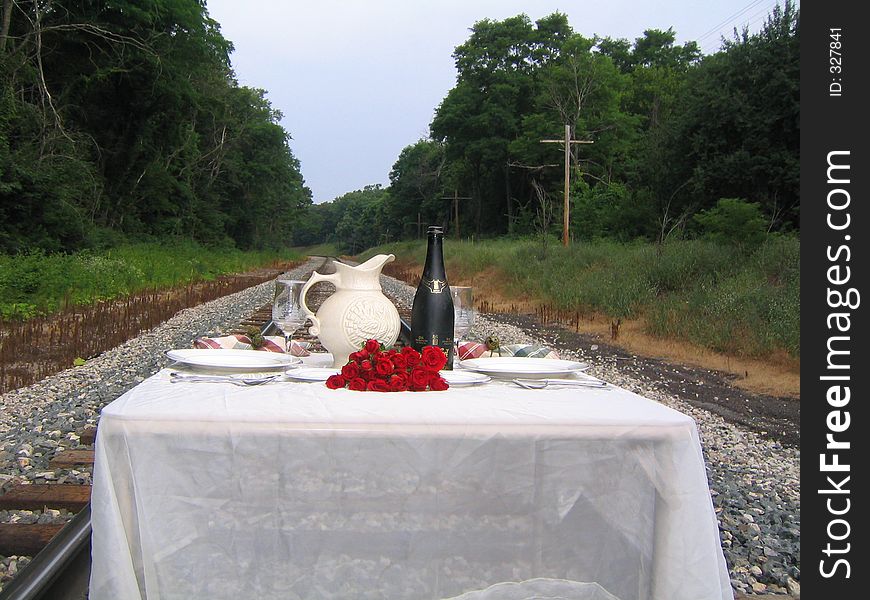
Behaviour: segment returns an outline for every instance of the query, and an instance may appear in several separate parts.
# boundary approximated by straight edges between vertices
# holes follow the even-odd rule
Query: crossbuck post
[[[564,175],[564,196],[563,229],[563,246],[568,246],[569,232],[569,199],[570,177],[570,148],[571,144],[591,144],[595,142],[584,140],[571,140],[571,129],[569,124],[565,124],[565,136],[563,140],[541,140],[542,143],[560,143],[564,145],[565,174]]]

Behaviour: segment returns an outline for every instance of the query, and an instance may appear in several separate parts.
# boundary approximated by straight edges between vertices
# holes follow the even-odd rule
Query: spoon
[[[237,385],[252,386],[260,385],[274,381],[278,379],[280,375],[275,375],[251,377],[243,378],[231,376],[222,376],[216,375],[212,376],[200,375],[191,375],[174,372],[170,372],[170,381],[175,382],[181,382],[185,381],[196,382],[225,382],[232,383]]]
[[[605,388],[609,385],[605,381],[591,380],[548,379],[526,379],[519,378],[511,380],[513,383],[525,389],[543,389],[552,386],[582,387]]]

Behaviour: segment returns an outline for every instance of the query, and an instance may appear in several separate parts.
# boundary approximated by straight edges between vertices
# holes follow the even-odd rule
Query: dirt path
[[[800,403],[798,399],[752,393],[736,387],[730,383],[731,376],[721,372],[671,363],[658,359],[635,355],[619,347],[607,343],[597,336],[575,332],[553,325],[542,326],[534,316],[521,314],[487,313],[488,318],[519,327],[531,335],[535,335],[558,350],[582,349],[588,353],[601,355],[602,359],[617,361],[620,369],[635,376],[655,383],[676,397],[723,417],[727,421],[776,440],[789,447],[798,447],[800,440]]]

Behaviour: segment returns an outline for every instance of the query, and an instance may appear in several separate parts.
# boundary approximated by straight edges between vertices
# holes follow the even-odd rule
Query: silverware
[[[261,385],[267,383],[277,380],[281,375],[275,375],[248,377],[225,376],[215,375],[211,376],[205,375],[194,375],[170,372],[170,381],[175,382],[220,382],[231,383],[236,385],[251,386]]]
[[[551,379],[531,379],[517,378],[510,381],[515,384],[525,389],[541,389],[560,386],[569,387],[580,387],[607,388],[608,384],[604,381],[594,380]]]

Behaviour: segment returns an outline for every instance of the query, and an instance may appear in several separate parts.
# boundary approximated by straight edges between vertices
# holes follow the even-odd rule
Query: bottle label
[[[435,279],[430,280],[426,278],[422,279],[422,284],[428,288],[431,293],[435,294],[439,294],[443,292],[447,287],[447,282],[443,280]]]
[[[453,341],[452,336],[447,336],[442,338],[441,339],[437,333],[433,333],[427,338],[421,335],[416,336],[414,340],[415,344],[421,348],[428,345],[436,346],[440,347],[446,351],[447,349],[452,347]]]

